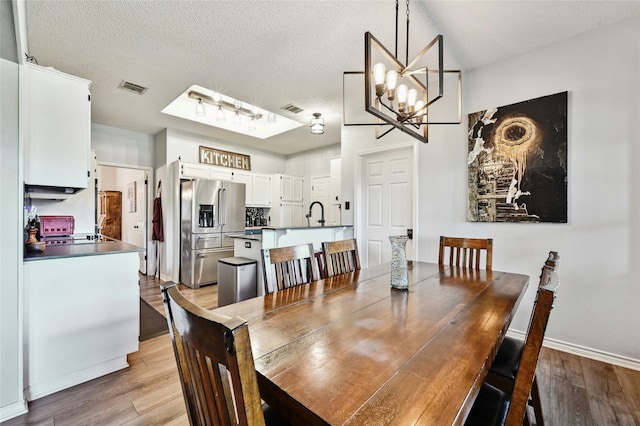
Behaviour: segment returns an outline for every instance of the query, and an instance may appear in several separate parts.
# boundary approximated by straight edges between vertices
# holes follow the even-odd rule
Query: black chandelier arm
[[[399,114],[393,107],[388,105],[383,101],[381,95],[378,99],[379,103],[383,106],[388,110],[393,113],[397,115]]]
[[[415,123],[408,121],[411,119],[419,115],[415,113],[422,111],[414,111],[413,113],[403,116],[397,111],[392,107],[386,104],[382,99],[382,97],[377,97],[380,104],[388,110],[396,115],[398,123],[405,124],[409,124],[413,126],[418,129],[425,123],[420,123],[419,125]]]
[[[378,136],[376,136],[376,139],[379,139],[383,137],[395,129],[397,128],[393,126],[390,127],[390,128],[385,131],[385,132]],[[381,123],[380,125],[382,125]]]
[[[410,15],[409,6],[409,0],[406,0],[406,55],[405,64],[409,63],[408,57],[409,51],[409,13]]]

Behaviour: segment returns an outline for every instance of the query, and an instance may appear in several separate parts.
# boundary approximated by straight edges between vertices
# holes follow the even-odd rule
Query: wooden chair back
[[[265,423],[251,348],[248,327],[246,321],[238,317],[232,318],[213,313],[196,305],[184,298],[178,290],[175,284],[171,282],[162,287],[163,300],[189,419],[191,425],[264,425]]]
[[[340,274],[352,272],[361,269],[358,249],[356,239],[347,239],[349,240],[344,240],[329,242],[323,242],[322,246],[326,271],[326,277],[331,277]]]
[[[440,241],[438,262],[441,266],[445,264],[445,259],[449,258],[447,263],[451,266],[463,267],[471,269],[481,269],[481,253],[485,251],[485,262],[484,269],[489,271],[492,270],[492,239],[462,238],[441,236]],[[445,254],[448,250],[448,256]]]
[[[262,249],[263,268],[265,289],[265,293],[269,293],[298,285],[316,281],[320,279],[318,266],[314,254],[313,244],[304,244],[295,246],[266,249]]]
[[[556,270],[559,260],[558,252],[551,251],[542,269],[537,295],[529,325],[526,338],[515,379],[513,390],[505,424],[509,426],[519,426],[523,424],[532,387],[535,377],[535,372],[549,317],[559,284],[559,279]]]

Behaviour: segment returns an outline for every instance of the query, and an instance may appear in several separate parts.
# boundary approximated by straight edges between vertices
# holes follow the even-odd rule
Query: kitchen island
[[[33,400],[75,385],[127,367],[127,354],[138,351],[139,335],[139,252],[144,249],[112,239],[107,242],[87,242],[49,246],[41,253],[24,253],[24,286],[25,314],[24,344],[25,366],[25,395],[28,400]]]
[[[335,241],[354,238],[354,231],[352,225],[330,225],[332,226],[304,227],[263,227],[261,234],[252,233],[246,234],[236,234],[231,237],[235,239],[234,246],[234,256],[257,260],[257,294],[260,296],[264,295],[264,284],[261,250],[267,248],[287,247],[295,245],[312,243],[316,251],[320,251],[322,242],[329,241]]]

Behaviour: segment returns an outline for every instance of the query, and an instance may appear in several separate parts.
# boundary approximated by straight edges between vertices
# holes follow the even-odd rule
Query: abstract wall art
[[[469,114],[468,141],[468,206],[467,219],[474,222],[567,223],[567,114],[568,92],[563,92],[510,105],[492,108]]]

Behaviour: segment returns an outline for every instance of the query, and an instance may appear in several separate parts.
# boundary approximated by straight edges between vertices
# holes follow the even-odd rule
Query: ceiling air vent
[[[148,88],[137,84],[126,81],[123,80],[118,87],[118,88],[136,93],[142,95]]]
[[[297,114],[303,111],[303,109],[296,106],[290,103],[280,108],[282,110],[284,110],[292,113]]]

